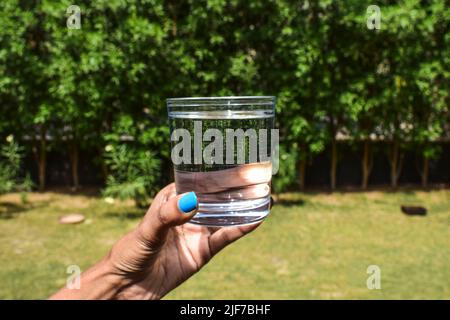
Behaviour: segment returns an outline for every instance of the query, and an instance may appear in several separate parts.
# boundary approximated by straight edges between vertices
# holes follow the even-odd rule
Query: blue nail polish
[[[197,206],[198,200],[196,195],[195,192],[189,192],[189,193],[180,198],[178,202],[178,206],[181,211],[185,213],[188,213],[195,209]]]

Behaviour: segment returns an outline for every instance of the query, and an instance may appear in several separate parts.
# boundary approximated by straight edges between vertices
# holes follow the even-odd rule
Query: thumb
[[[141,224],[140,223],[139,230],[142,237],[151,243],[155,244],[165,239],[167,232],[171,227],[183,224],[190,220],[198,211],[198,199],[195,192],[189,192],[178,195],[170,194],[165,194],[163,190],[155,199]]]
[[[167,202],[163,203],[159,211],[159,222],[161,223],[161,227],[169,227],[183,224],[190,220],[198,211],[198,199],[196,193],[192,191],[175,196],[170,198]]]

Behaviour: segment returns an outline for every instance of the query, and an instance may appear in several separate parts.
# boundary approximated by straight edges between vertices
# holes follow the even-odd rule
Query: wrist
[[[98,300],[117,299],[120,293],[127,284],[124,278],[115,272],[113,265],[108,256],[107,256],[89,269],[84,272],[80,275],[80,287],[71,289],[66,286],[49,298],[51,299],[62,300]]]
[[[90,299],[118,299],[121,292],[129,285],[130,285],[130,281],[125,275],[120,273],[117,269],[114,262],[109,255],[108,255],[99,262],[98,265],[93,267],[94,269],[90,278],[93,285],[97,286],[99,289],[94,292],[98,297],[94,297]]]
[[[157,263],[157,250],[143,237],[139,228],[136,228],[125,236],[114,245],[108,256],[104,258],[105,269],[114,276],[117,283],[117,291],[113,299],[140,300],[157,300],[166,294],[166,287],[164,283],[164,277],[157,274],[164,274],[165,270],[161,270],[161,265]]]

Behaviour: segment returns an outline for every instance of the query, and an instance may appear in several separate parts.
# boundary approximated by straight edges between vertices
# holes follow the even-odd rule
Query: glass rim
[[[204,106],[229,106],[252,105],[275,105],[276,100],[276,96],[219,96],[215,97],[188,97],[170,98],[166,99],[167,107],[180,107],[187,106],[185,107]]]

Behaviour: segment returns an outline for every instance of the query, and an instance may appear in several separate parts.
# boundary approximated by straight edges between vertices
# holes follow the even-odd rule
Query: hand
[[[232,227],[214,228],[185,223],[191,219],[197,211],[198,206],[195,202],[191,212],[185,213],[179,208],[179,200],[189,193],[176,195],[174,184],[170,184],[158,193],[144,218],[136,229],[132,231],[114,245],[109,255],[96,265],[84,273],[81,278],[81,288],[77,290],[62,289],[51,298],[58,299],[74,298],[79,299],[99,298],[136,299],[159,299],[190,277],[209,261],[213,256],[226,246],[256,228],[259,224]]]
[[[195,172],[177,171],[175,173],[177,184],[177,192],[182,193],[194,190],[202,195],[202,202],[216,202],[225,201],[229,199],[242,200],[259,199],[270,195],[270,183],[272,176],[272,166],[271,162],[261,162],[235,166],[230,168],[214,171]]]

